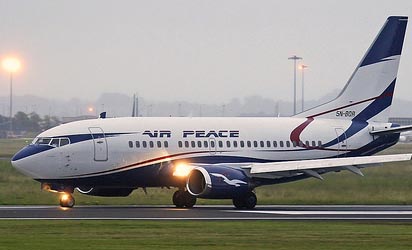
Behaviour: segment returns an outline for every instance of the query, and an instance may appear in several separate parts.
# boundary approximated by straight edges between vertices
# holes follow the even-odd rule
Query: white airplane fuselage
[[[390,123],[370,124],[363,122],[357,123],[349,120],[315,119],[299,130],[300,125],[309,120],[305,118],[177,118],[172,117],[156,118],[136,118],[130,117],[87,120],[64,124],[39,134],[36,138],[68,138],[70,143],[60,147],[48,145],[31,145],[27,147],[45,147],[44,151],[18,161],[15,166],[37,180],[69,180],[84,185],[83,179],[92,177],[94,185],[99,185],[99,178],[104,177],[104,185],[110,185],[105,177],[117,173],[119,177],[139,169],[148,169],[152,167],[154,172],[158,171],[158,166],[161,162],[166,168],[167,163],[183,162],[187,164],[205,164],[230,163],[249,164],[255,162],[266,162],[300,160],[352,156],[371,155],[397,142],[399,134],[386,137],[384,143],[381,136],[377,144],[369,132],[376,129],[392,127]],[[168,185],[174,182],[168,178],[165,184],[142,176],[134,182],[121,182],[114,180],[112,184],[132,187]],[[355,135],[347,134],[352,124]]]

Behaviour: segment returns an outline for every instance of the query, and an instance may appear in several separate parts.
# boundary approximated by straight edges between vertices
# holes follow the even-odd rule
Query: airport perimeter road
[[[79,206],[69,209],[56,206],[0,206],[0,219],[46,219],[101,220],[133,219],[134,220],[365,220],[412,221],[412,206],[341,206],[337,205],[327,206],[291,206],[281,205],[275,206],[271,205],[269,206],[258,206],[253,210],[237,210],[230,206],[197,206],[191,209],[178,209],[171,206]]]

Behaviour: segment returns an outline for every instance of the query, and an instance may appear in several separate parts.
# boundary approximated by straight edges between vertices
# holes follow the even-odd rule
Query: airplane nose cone
[[[53,147],[46,145],[28,145],[15,154],[12,158],[11,161],[12,166],[22,173],[29,176],[34,177],[38,175],[36,173],[35,175],[36,169],[35,164],[33,157],[37,154],[44,151],[51,149]]]

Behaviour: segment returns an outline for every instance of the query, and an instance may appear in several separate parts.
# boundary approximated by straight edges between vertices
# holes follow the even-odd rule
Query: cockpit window
[[[69,144],[70,142],[68,138],[61,138],[60,141],[60,146],[63,146]]]
[[[41,145],[48,145],[50,143],[51,139],[52,138],[38,138],[34,143],[34,144]]]
[[[50,145],[51,146],[55,147],[59,147],[59,139],[55,138],[51,140]]]
[[[55,147],[59,147],[64,146],[70,144],[70,142],[69,138],[53,138],[37,137],[39,138],[35,138],[32,143],[34,145],[49,145]]]

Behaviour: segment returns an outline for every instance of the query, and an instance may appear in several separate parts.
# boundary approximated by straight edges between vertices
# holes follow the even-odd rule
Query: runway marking
[[[173,221],[188,220],[196,220],[207,221],[214,220],[218,221],[233,220],[297,220],[336,220],[340,221],[347,220],[379,220],[386,221],[403,220],[412,221],[412,218],[404,217],[345,217],[347,218],[337,217],[218,217],[202,218],[192,217],[188,218],[178,217],[169,217],[161,218],[155,217],[151,218],[145,217],[133,217],[129,218],[121,217],[116,218],[112,217],[101,217],[85,218],[77,217],[71,218],[69,217],[65,218],[55,217],[47,218],[29,217],[24,218],[0,218],[0,220],[146,220],[144,221],[157,220],[165,221],[169,220]]]
[[[412,211],[269,211],[249,210],[235,210],[231,211],[227,211],[227,212],[248,213],[268,214],[287,215],[412,215]]]

